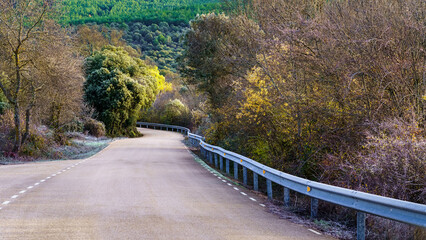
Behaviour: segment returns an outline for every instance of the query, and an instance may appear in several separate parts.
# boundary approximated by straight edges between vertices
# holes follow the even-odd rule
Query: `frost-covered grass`
[[[63,158],[61,159],[81,159],[90,157],[94,155],[109,145],[110,142],[114,140],[108,139],[104,138],[106,139],[90,139],[86,140],[72,139],[71,142],[72,144],[69,146],[61,146],[61,147],[54,150],[59,152],[63,154]]]
[[[43,161],[50,161],[72,159],[82,159],[90,157],[94,155],[109,145],[114,139],[104,137],[98,138],[91,136],[85,135],[81,133],[69,133],[69,144],[65,145],[54,145],[50,146],[48,150],[42,156],[34,157],[25,156],[15,157],[8,157],[0,156],[0,164],[4,165],[7,164],[20,164],[28,162]]]

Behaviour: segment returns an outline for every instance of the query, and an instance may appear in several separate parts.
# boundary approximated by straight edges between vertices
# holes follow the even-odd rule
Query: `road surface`
[[[115,141],[106,149],[89,159],[31,163],[19,165],[0,166],[0,239],[141,239],[331,239],[312,232],[305,227],[288,222],[270,213],[260,205],[262,200],[244,189],[235,190],[235,186],[219,179],[196,162],[181,141],[184,137],[178,133],[141,129],[145,137],[136,139],[126,139]]]

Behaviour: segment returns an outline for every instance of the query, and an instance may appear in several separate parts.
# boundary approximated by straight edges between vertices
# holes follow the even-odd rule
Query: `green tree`
[[[136,129],[136,123],[140,109],[151,106],[160,90],[164,89],[165,85],[164,77],[160,75],[157,67],[147,65],[144,61],[138,58],[132,57],[123,48],[107,46],[86,59],[85,67],[87,80],[84,86],[85,96],[86,102],[96,110],[96,118],[105,123],[108,135],[113,136],[125,135],[131,137],[140,136]]]

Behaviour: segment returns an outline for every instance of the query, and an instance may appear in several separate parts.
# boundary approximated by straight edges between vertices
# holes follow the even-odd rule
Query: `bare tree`
[[[29,114],[34,104],[35,96],[37,89],[28,78],[27,74],[29,70],[28,66],[32,64],[31,54],[34,49],[34,42],[40,40],[43,36],[45,32],[42,28],[43,23],[49,9],[49,5],[45,2],[29,0],[19,1],[14,1],[2,0],[0,3],[0,41],[3,52],[1,66],[2,75],[0,83],[0,87],[8,100],[13,107],[14,111],[15,127],[15,138],[14,151],[19,151],[23,139],[21,137],[21,120],[20,115],[22,101],[28,101],[26,112],[27,118],[29,118]],[[26,93],[30,93],[30,100]]]
[[[14,146],[13,151],[18,152],[23,144],[29,136],[31,116],[35,106],[46,104],[39,101],[50,91],[46,90],[60,89],[64,87],[54,87],[52,81],[55,80],[58,84],[58,77],[61,70],[75,68],[76,66],[71,58],[67,64],[62,58],[74,57],[69,54],[70,49],[67,45],[66,33],[53,21],[51,17],[55,12],[55,1],[22,0],[0,0],[0,71],[1,75],[0,82],[0,88],[6,97],[14,112]],[[22,133],[22,115],[25,115],[24,121],[25,123],[24,133]],[[69,73],[69,71],[64,71],[64,73]]]

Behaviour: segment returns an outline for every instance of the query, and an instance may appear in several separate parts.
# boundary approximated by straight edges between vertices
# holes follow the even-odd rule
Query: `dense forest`
[[[176,71],[177,65],[176,58],[182,54],[183,50],[181,39],[184,32],[189,28],[188,24],[171,24],[164,22],[150,24],[146,24],[139,22],[128,23],[128,27],[124,31],[123,39],[133,47],[141,50],[144,59],[150,59],[155,62],[160,69]],[[114,24],[110,25],[114,27]]]
[[[145,22],[162,22],[160,21],[186,23],[199,13],[204,13],[216,10],[220,7],[217,0],[156,0],[152,1],[132,0],[69,0],[63,1],[62,6],[64,14],[61,17],[61,21],[66,23],[79,24],[90,22],[102,23],[140,21]]]

